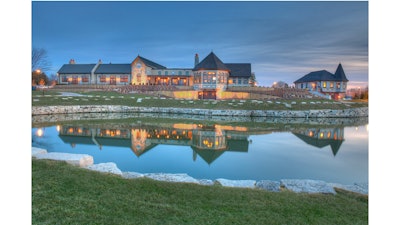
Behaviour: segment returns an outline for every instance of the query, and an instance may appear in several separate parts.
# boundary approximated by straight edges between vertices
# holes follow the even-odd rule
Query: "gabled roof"
[[[212,51],[208,56],[204,58],[201,62],[197,64],[193,70],[195,71],[200,70],[225,70],[229,71],[229,68],[215,55]]]
[[[338,67],[335,73],[336,74],[333,74],[325,70],[310,72],[312,73],[307,74],[294,82],[295,83],[309,82],[318,81],[343,81],[347,82],[348,80],[344,72],[342,65],[339,63]]]
[[[58,73],[61,74],[90,74],[92,70],[96,64],[65,64],[59,69]]]
[[[251,64],[249,63],[225,63],[225,64],[228,68],[230,71],[230,76],[233,77],[250,77],[251,75]]]
[[[342,66],[340,62],[338,66],[338,67],[335,73],[335,76],[338,80],[343,81],[348,81],[348,80],[345,74]]]
[[[335,80],[335,76],[331,73],[325,70],[320,70],[322,71],[317,71],[311,72],[305,75],[301,78],[295,81],[294,83],[308,82],[317,81],[333,81]]]
[[[139,59],[148,66],[153,68],[154,69],[166,69],[166,67],[156,63],[143,57],[139,56],[138,57]]]
[[[100,74],[113,74],[117,73],[122,74],[130,74],[131,72],[131,65],[129,64],[100,64],[98,68],[96,69],[95,73]]]

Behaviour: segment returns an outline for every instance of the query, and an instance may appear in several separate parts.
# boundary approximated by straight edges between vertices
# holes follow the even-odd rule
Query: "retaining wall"
[[[136,107],[112,105],[80,105],[76,106],[32,106],[32,115],[68,114],[81,113],[155,113],[178,114],[200,115],[209,116],[228,116],[251,117],[271,117],[294,118],[345,118],[364,117],[368,117],[368,107],[343,109],[343,110],[328,109],[312,110],[224,110],[202,109],[184,108],[150,107]]]

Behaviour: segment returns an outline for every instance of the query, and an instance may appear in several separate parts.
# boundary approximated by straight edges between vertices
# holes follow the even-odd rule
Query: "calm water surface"
[[[256,129],[252,127],[215,124],[211,125],[203,125],[197,121],[186,123],[173,123],[165,125],[155,124],[128,124],[114,123],[79,125],[67,124],[32,128],[32,146],[46,149],[50,152],[60,152],[86,154],[94,156],[94,163],[115,162],[122,171],[133,171],[143,173],[186,173],[197,179],[215,179],[219,178],[236,179],[270,180],[291,179],[313,179],[352,185],[355,182],[368,182],[368,124],[346,125],[310,125],[258,124]]]

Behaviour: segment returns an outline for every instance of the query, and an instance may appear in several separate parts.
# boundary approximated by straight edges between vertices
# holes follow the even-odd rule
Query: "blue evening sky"
[[[267,1],[245,2],[125,2],[44,2],[32,1],[32,47],[46,49],[53,69],[46,74],[55,74],[62,65],[73,59],[78,63],[95,63],[100,59],[105,63],[131,63],[138,54],[169,68],[193,68],[195,52],[199,54],[201,60],[212,51],[225,63],[250,63],[260,86],[271,86],[273,82],[281,80],[290,84],[307,73],[318,70],[326,70],[334,73],[340,61],[350,82],[348,86],[368,86],[368,2],[364,1],[349,2],[345,1],[329,2],[271,2]]]

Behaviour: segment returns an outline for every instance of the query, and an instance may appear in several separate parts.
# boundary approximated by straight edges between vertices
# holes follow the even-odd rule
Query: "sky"
[[[139,55],[169,68],[192,68],[194,64],[194,54],[199,53],[200,61],[212,51],[225,63],[251,63],[259,86],[270,86],[276,81],[283,81],[291,85],[296,80],[312,71],[325,70],[334,73],[340,62],[349,80],[349,87],[366,87],[368,83],[368,2],[364,1],[349,2],[345,1],[325,2],[303,1],[278,2],[266,1],[244,2],[191,2],[139,2],[133,1],[111,2],[82,2],[32,1],[32,47],[45,49],[52,67],[46,74],[56,74],[59,69],[71,59],[75,59],[76,63],[95,63],[100,59],[105,63],[131,63]]]

